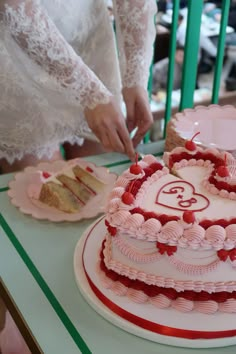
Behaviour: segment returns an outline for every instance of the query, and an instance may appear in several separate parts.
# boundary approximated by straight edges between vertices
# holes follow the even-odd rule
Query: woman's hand
[[[153,123],[153,117],[151,112],[147,93],[145,89],[140,86],[136,86],[131,88],[124,88],[122,92],[123,92],[123,97],[126,105],[127,115],[127,126],[130,133],[137,127],[137,130],[133,139],[133,144],[135,148],[140,142],[151,127]]]
[[[127,129],[125,119],[118,105],[112,97],[108,104],[102,104],[98,105],[93,109],[86,109],[84,113],[85,113],[85,117],[90,128],[100,141],[104,148],[109,151],[114,151],[127,154],[133,162],[135,158],[135,153],[134,148]]]

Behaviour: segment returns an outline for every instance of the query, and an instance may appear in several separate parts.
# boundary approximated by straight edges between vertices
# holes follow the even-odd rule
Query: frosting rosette
[[[206,240],[210,242],[214,248],[219,249],[223,247],[223,244],[226,237],[226,232],[224,228],[218,225],[215,225],[211,226],[206,230],[205,235]]]

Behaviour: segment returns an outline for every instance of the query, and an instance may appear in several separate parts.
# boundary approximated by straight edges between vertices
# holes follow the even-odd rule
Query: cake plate
[[[135,335],[152,341],[167,345],[191,348],[208,348],[228,346],[236,344],[236,314],[227,314],[217,313],[213,315],[208,315],[194,312],[186,313],[182,313],[173,309],[159,309],[149,304],[140,305],[133,302],[124,296],[117,296],[110,290],[103,287],[97,271],[98,267],[100,248],[106,232],[104,216],[96,221],[86,230],[77,244],[74,254],[74,271],[77,284],[80,291],[90,306],[99,314],[114,325],[119,327],[124,330]]]
[[[78,158],[73,160],[67,161],[62,160],[51,162],[45,162],[41,163],[35,167],[28,167],[23,171],[15,174],[14,179],[10,181],[8,194],[13,205],[19,208],[22,213],[32,216],[36,219],[52,221],[53,222],[62,222],[66,221],[71,222],[75,222],[84,219],[92,218],[102,214],[104,211],[107,199],[112,189],[117,178],[116,174],[111,172],[105,167],[96,165],[83,159]],[[46,205],[38,200],[42,184],[39,171],[46,171],[50,173],[56,173],[76,163],[83,168],[89,167],[95,174],[97,178],[98,178],[104,182],[104,189],[94,197],[90,199],[80,211],[75,213],[67,213]]]

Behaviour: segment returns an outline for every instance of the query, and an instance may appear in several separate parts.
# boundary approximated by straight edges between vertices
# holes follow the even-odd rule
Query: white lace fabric
[[[139,85],[147,89],[147,85],[149,74],[149,70],[151,62],[153,50],[153,43],[156,32],[154,21],[154,16],[157,10],[156,1],[152,0],[134,0],[136,1],[113,0],[117,25],[117,29],[119,48],[119,54],[121,65],[121,71],[123,87],[131,87]]]
[[[10,162],[21,158],[27,153],[32,153],[40,158],[44,155],[50,156],[58,147],[59,143],[66,141],[82,144],[85,131],[87,135],[91,133],[84,118],[83,112],[85,108],[93,108],[97,105],[107,103],[112,95],[119,96],[121,88],[119,71],[114,38],[106,7],[103,0],[28,0],[2,0],[0,4],[1,8],[0,25],[0,158],[4,157]],[[118,33],[119,53],[123,85],[128,87],[139,85],[146,87],[152,53],[152,44],[154,37],[154,22],[153,18],[155,10],[154,0],[116,0],[115,4]]]

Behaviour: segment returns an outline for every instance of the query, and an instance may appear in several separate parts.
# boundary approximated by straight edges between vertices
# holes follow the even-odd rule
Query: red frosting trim
[[[177,250],[177,246],[170,246],[166,244],[158,242],[157,243],[156,245],[158,249],[160,254],[165,254],[165,253],[169,256],[173,255]]]
[[[184,152],[177,154],[170,155],[169,162],[169,167],[171,168],[175,162],[179,162],[183,159],[189,160],[193,158],[197,160],[201,159],[208,160],[215,164],[216,167],[221,166],[224,161],[223,159],[217,157],[211,153],[204,153],[199,151],[195,154],[191,154]],[[164,168],[162,164],[158,163],[153,163],[148,167],[143,169],[145,176],[141,179],[135,181],[130,182],[126,187],[126,191],[128,191],[135,197],[139,190],[142,185],[147,179],[150,176],[158,170],[162,170]],[[154,212],[150,212],[146,211],[139,207],[128,211],[132,214],[138,213],[142,215],[146,221],[152,218],[159,220],[162,226],[171,221],[177,221],[181,219],[177,216],[170,216],[166,214],[158,214]],[[224,227],[224,228],[232,224],[236,224],[236,218],[232,218],[231,220],[220,219],[212,221],[213,220],[204,219],[198,224],[205,229],[205,230],[214,225],[218,225]],[[231,189],[235,186],[230,186]],[[210,178],[214,178],[212,175]],[[134,184],[131,186],[131,182]],[[221,181],[216,183],[222,183]],[[236,185],[235,187],[235,193],[236,191]],[[209,180],[210,184],[212,182]]]
[[[117,233],[117,228],[110,225],[110,223],[106,220],[105,219],[105,224],[109,233],[111,236],[115,236]]]
[[[218,251],[217,254],[220,259],[220,260],[225,262],[229,257],[231,261],[235,261],[236,259],[236,249],[234,248],[235,249],[227,250],[223,249]]]
[[[118,281],[127,287],[130,288],[143,291],[146,295],[150,297],[154,297],[160,294],[163,294],[171,300],[175,300],[178,298],[183,298],[187,300],[196,301],[207,301],[211,300],[220,303],[227,301],[229,299],[236,299],[236,291],[231,292],[223,291],[219,292],[211,293],[204,291],[197,292],[192,290],[186,290],[178,292],[173,288],[165,288],[154,285],[149,285],[139,280],[132,280],[124,276],[117,274],[115,271],[107,269],[104,260],[104,256],[103,251],[105,247],[105,239],[102,244],[100,255],[100,269],[104,272],[106,276],[114,281]]]
[[[217,169],[223,165],[225,165],[225,159],[220,158],[211,153],[207,152],[208,153],[200,152],[199,151],[195,154],[190,154],[187,152],[183,152],[176,154],[174,154],[170,155],[169,160],[169,167],[172,168],[174,164],[174,163],[179,162],[184,159],[188,161],[188,160],[192,159],[199,160],[199,159],[211,161],[214,165],[214,169],[209,178],[208,181],[212,184],[219,190],[225,190],[229,192],[235,192],[236,194],[236,185],[232,185],[226,182],[222,181],[218,181],[215,177],[217,174]]]

